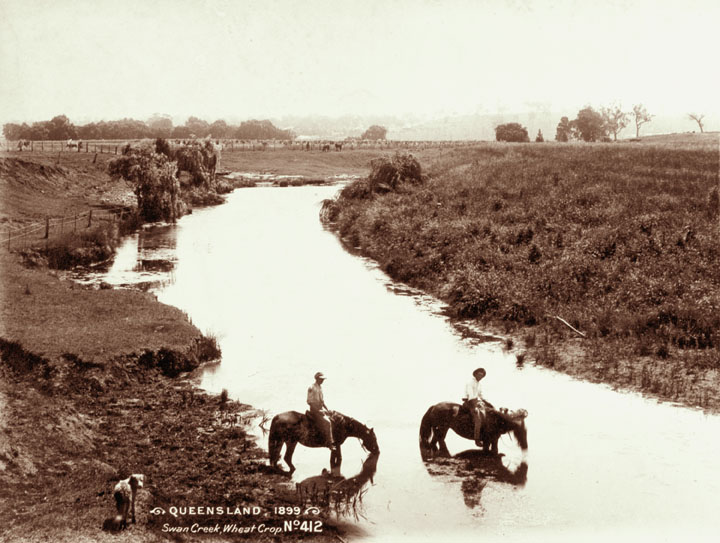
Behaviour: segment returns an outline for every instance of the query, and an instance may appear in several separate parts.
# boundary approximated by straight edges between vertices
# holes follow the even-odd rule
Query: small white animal
[[[127,479],[119,481],[114,488],[113,495],[115,499],[117,508],[118,515],[113,520],[113,524],[119,524],[119,529],[123,529],[127,527],[127,522],[128,514],[131,510],[131,520],[133,524],[136,523],[135,510],[135,505],[136,493],[138,488],[143,488],[144,482],[144,474],[133,474]]]

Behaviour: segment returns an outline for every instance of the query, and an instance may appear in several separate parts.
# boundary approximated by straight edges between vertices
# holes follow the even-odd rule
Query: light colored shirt
[[[320,410],[324,408],[324,399],[322,389],[320,384],[315,383],[308,388],[307,398],[307,402],[311,408],[315,409]]]
[[[466,385],[464,394],[463,399],[477,399],[482,400],[482,390],[480,385],[480,381],[476,380],[474,376]]]

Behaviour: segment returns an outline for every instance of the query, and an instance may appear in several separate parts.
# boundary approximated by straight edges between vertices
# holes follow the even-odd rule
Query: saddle
[[[319,429],[314,421],[314,415],[308,410],[305,411],[305,423],[308,435],[313,441],[323,442],[325,439],[323,432]],[[330,422],[332,431],[334,436],[335,430],[335,412],[330,411],[327,416]]]

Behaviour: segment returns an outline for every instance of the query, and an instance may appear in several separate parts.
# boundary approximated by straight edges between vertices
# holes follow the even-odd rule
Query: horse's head
[[[379,448],[376,436],[374,429],[370,428],[362,437],[361,435],[361,441],[363,448],[373,453],[379,453]]]
[[[511,430],[520,447],[524,451],[528,449],[527,432],[525,424],[525,419],[529,413],[525,410],[521,409],[508,414],[511,422]]]

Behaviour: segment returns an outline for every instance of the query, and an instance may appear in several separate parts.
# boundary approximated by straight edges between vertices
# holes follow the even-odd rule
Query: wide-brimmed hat
[[[475,373],[480,373],[484,376],[486,375],[486,371],[484,368],[480,367],[478,368],[477,368],[473,371],[473,375],[477,374]]]
[[[326,378],[322,372],[317,372],[314,377],[316,378],[314,379],[326,379]]]

